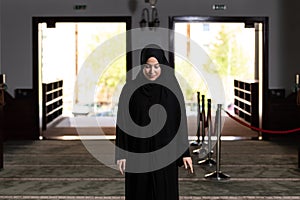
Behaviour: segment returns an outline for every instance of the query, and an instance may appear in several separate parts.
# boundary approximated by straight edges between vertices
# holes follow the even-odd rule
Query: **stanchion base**
[[[208,144],[205,142],[200,142],[198,146],[200,147],[198,148],[193,150],[193,154],[208,154],[208,149],[207,148]]]
[[[199,147],[201,148],[198,148],[193,150],[193,154],[200,154],[207,155],[208,154],[207,149],[203,148]],[[211,154],[215,153],[212,151],[214,150],[210,151],[210,155]]]
[[[193,150],[193,154],[196,154],[207,155],[207,149],[203,148],[200,147],[200,148]]]
[[[200,165],[207,165],[211,166],[216,165],[216,161],[214,159],[210,158],[205,158],[207,159],[199,160],[198,163]]]
[[[300,170],[300,146],[298,149],[298,167]]]
[[[200,146],[201,144],[201,142],[199,141],[194,141],[190,143],[190,146]]]
[[[230,176],[221,172],[221,171],[218,172],[216,171],[213,172],[205,175],[205,178],[213,180],[218,180],[218,181],[222,180],[226,180],[230,179]]]

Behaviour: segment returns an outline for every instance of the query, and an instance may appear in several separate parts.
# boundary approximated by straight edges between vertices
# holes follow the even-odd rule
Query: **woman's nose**
[[[154,69],[152,68],[154,67],[151,67],[149,72],[152,73]]]

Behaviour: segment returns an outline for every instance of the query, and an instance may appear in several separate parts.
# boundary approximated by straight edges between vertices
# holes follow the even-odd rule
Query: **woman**
[[[125,192],[126,200],[179,200],[178,183],[178,167],[183,165],[193,174],[193,167],[188,147],[186,114],[185,112],[183,96],[178,83],[175,77],[174,72],[170,67],[162,49],[156,45],[148,45],[141,51],[141,62],[142,68],[137,76],[135,80],[127,82],[124,87],[120,96],[118,113],[117,118],[116,141],[116,161],[121,173],[125,175]],[[145,127],[152,123],[154,126],[147,127],[147,131],[141,128],[139,132],[142,136],[132,135],[130,130],[121,127],[130,124],[128,118],[132,119],[134,123],[141,127]],[[150,108],[157,104],[163,106],[166,113],[166,119],[162,119],[164,114],[157,112],[151,114]],[[173,150],[167,150],[166,154],[162,153],[151,155],[152,152],[161,152],[173,144],[175,144],[175,148],[170,148]],[[141,160],[133,156],[128,156],[132,153],[139,153],[145,155]],[[129,104],[123,104],[131,91],[135,91],[130,96]],[[158,158],[164,154],[163,160],[168,164],[161,166],[162,161]],[[162,120],[164,123],[161,129],[157,130]],[[130,117],[126,117],[126,111],[129,111]],[[168,87],[160,83],[165,83],[171,87]],[[176,158],[170,160],[171,157]]]

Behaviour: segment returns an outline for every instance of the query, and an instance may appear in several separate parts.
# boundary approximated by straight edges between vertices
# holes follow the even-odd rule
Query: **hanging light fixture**
[[[150,13],[148,8],[144,8],[142,11],[142,18],[140,22],[140,27],[143,28],[147,27],[147,26],[152,29],[154,27],[159,27],[160,22],[158,16],[158,12],[155,6],[157,1],[158,0],[145,0],[145,2],[150,4],[151,8],[151,19],[150,17]]]
[[[145,0],[146,3],[149,3],[152,8],[154,8],[157,2],[157,0]]]
[[[140,22],[140,26],[141,28],[145,28],[146,27],[148,22],[149,22],[149,10],[146,8],[145,7],[142,11],[142,18]]]

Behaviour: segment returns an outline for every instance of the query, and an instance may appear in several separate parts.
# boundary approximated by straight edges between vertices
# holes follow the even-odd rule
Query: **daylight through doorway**
[[[255,28],[245,28],[245,23],[228,23],[206,22],[182,22],[176,23],[174,31],[186,36],[186,45],[185,47],[186,57],[197,56],[196,48],[191,44],[192,42],[200,46],[206,53],[210,59],[214,68],[211,68],[209,65],[203,66],[204,70],[214,73],[217,73],[221,79],[226,92],[225,105],[229,111],[233,111],[234,95],[234,79],[245,80],[255,80]],[[202,78],[196,73],[194,68],[191,63],[175,55],[175,70],[184,77],[190,77],[186,80],[190,80],[193,87],[193,91],[184,90],[186,101],[195,102],[196,98],[196,92],[199,91],[208,98],[212,98],[203,76]],[[183,48],[176,45],[176,34],[175,36],[174,43],[175,51],[176,53],[178,48]]]
[[[127,26],[125,22],[56,22],[54,26],[50,26],[46,23],[38,23],[39,53],[39,75],[40,79],[39,88],[40,94],[42,93],[41,89],[42,83],[48,83],[63,80],[63,111],[62,116],[68,121],[61,121],[58,125],[62,127],[78,126],[73,119],[75,117],[84,117],[82,124],[87,127],[96,126],[89,124],[87,118],[92,117],[99,117],[106,118],[107,126],[114,126],[115,121],[114,119],[117,109],[117,103],[113,97],[118,85],[125,83],[127,62],[126,53],[126,37],[120,44],[111,46],[104,51],[103,55],[91,58],[91,54],[95,51],[106,41],[120,34],[125,34]],[[125,53],[114,60],[107,66],[101,66],[109,53],[115,51],[115,48],[121,49]],[[105,68],[105,70],[98,80],[94,81],[89,78],[94,75],[98,68]],[[93,101],[87,101],[85,97],[95,88],[96,89]],[[83,65],[86,71],[79,81],[77,78]],[[45,109],[41,105],[43,101],[43,96],[39,95],[40,110]]]

